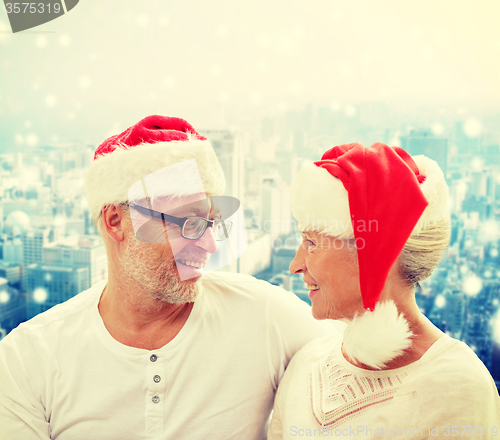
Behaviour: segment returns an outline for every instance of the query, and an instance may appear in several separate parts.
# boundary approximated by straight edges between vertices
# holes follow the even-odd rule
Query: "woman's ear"
[[[122,242],[125,237],[126,222],[125,213],[119,206],[113,205],[109,205],[103,209],[102,222],[103,220],[103,229],[108,236],[115,242]]]

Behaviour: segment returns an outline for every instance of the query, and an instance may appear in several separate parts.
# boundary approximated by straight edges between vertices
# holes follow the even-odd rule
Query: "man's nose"
[[[215,253],[218,248],[217,243],[214,236],[213,227],[207,227],[203,235],[195,242],[197,246],[203,249],[207,252],[211,254]]]
[[[301,245],[298,249],[294,258],[291,263],[289,267],[289,271],[292,273],[299,273],[304,272],[305,268],[305,253],[307,252],[304,246]]]

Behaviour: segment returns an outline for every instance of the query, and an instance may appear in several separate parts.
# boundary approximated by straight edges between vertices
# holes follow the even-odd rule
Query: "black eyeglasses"
[[[232,222],[224,219],[210,220],[196,216],[191,216],[182,218],[176,217],[138,205],[129,204],[129,206],[144,215],[166,222],[172,223],[181,227],[181,234],[183,238],[191,240],[196,240],[202,237],[208,227],[213,227],[214,237],[218,242],[227,238],[232,227]]]

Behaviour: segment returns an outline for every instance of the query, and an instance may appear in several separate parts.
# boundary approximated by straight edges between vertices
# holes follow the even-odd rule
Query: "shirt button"
[[[159,383],[161,381],[161,377],[159,375],[155,375],[153,378],[153,379],[155,383]]]
[[[155,396],[152,398],[152,402],[156,404],[160,402],[160,398],[159,396]]]
[[[150,356],[150,361],[152,362],[156,362],[157,358],[157,356],[153,354],[153,355]]]

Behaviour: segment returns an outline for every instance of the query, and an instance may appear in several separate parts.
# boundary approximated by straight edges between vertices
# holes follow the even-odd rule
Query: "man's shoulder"
[[[342,341],[343,330],[345,325],[341,321],[326,320],[326,323],[330,324],[332,331],[327,333],[325,336],[319,337],[312,340],[298,351],[295,356],[297,362],[308,364],[315,360],[323,358],[326,356],[330,355],[341,345]]]
[[[25,337],[35,332],[46,331],[50,332],[52,328],[59,328],[68,325],[75,325],[78,321],[77,316],[82,314],[94,304],[96,297],[103,289],[107,281],[104,280],[64,302],[56,305],[48,310],[37,315],[26,322],[22,323],[6,337]]]
[[[249,284],[253,285],[263,283],[267,285],[272,286],[271,284],[265,281],[260,280],[250,275],[239,273],[228,272],[222,271],[214,271],[204,275],[200,280],[204,284],[227,284],[229,285],[234,284],[238,285],[245,284]]]
[[[290,362],[285,373],[284,388],[286,388],[294,383],[301,383],[309,374],[312,367],[334,353],[338,348],[342,341],[342,331],[333,325],[331,331],[325,331],[328,336],[319,336],[311,340],[298,350],[293,357]]]
[[[205,292],[209,294],[204,296],[225,304],[237,303],[249,313],[254,312],[262,313],[266,316],[275,321],[278,327],[290,326],[300,328],[304,324],[303,331],[308,327],[322,330],[318,335],[329,334],[335,334],[344,328],[342,323],[325,320],[330,322],[318,321],[313,318],[310,305],[305,302],[293,293],[266,281],[257,279],[249,275],[223,272],[213,272],[202,277]]]
[[[201,282],[205,290],[223,292],[230,294],[239,294],[244,296],[270,298],[294,297],[298,299],[294,294],[268,282],[245,274],[214,271],[202,277]]]
[[[230,306],[232,310],[241,309],[247,315],[256,313],[274,319],[283,320],[292,319],[296,317],[304,317],[308,320],[313,321],[309,305],[294,294],[278,286],[273,285],[266,281],[257,279],[249,275],[221,272],[213,272],[202,277],[203,283],[203,302],[215,304],[225,309]]]

